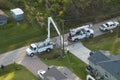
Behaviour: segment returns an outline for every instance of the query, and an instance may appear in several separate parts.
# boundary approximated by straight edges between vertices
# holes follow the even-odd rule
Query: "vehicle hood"
[[[119,22],[115,21],[117,22],[113,22],[117,25],[119,25]]]
[[[29,48],[26,49],[27,54],[31,54],[32,52],[33,51]]]
[[[89,29],[90,33],[94,34],[94,30],[93,29]]]

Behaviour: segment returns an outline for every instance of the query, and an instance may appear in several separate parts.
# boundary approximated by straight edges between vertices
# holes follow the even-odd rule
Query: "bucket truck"
[[[81,39],[93,37],[94,33],[93,29],[89,28],[92,27],[92,24],[88,24],[90,25],[85,25],[80,27],[74,28],[76,29],[71,29],[68,36],[68,41],[76,42],[77,41]]]
[[[54,45],[52,41],[51,43],[50,34],[50,23],[52,23],[58,34],[61,38],[60,37],[62,44],[63,42],[63,38],[60,33],[55,23],[52,18],[53,17],[48,17],[48,29],[47,27],[48,32],[47,39],[43,42],[30,44],[29,48],[26,49],[26,51],[27,55],[31,56],[31,57],[35,55],[33,54],[40,53],[46,51],[46,52],[50,52],[50,49],[51,51],[54,47]]]

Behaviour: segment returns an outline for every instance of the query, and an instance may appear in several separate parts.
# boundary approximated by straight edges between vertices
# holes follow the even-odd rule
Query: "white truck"
[[[115,21],[111,21],[107,22],[99,26],[99,29],[102,31],[108,31],[115,28],[119,25],[119,22]]]
[[[76,42],[77,41],[81,39],[93,37],[94,33],[93,29],[91,29],[92,25],[93,24],[88,24],[90,25],[86,25],[79,27],[78,27],[74,29],[70,30],[68,37],[68,41]]]
[[[50,49],[51,51],[54,47],[54,45],[52,41],[51,43],[50,34],[50,25],[51,21],[58,34],[61,38],[60,37],[62,44],[63,42],[63,38],[60,33],[55,23],[52,18],[53,17],[48,17],[48,37],[45,41],[40,43],[36,43],[30,44],[29,48],[26,49],[26,51],[27,55],[31,56],[31,57],[35,55],[33,54],[44,52],[45,51],[50,52]]]
[[[33,54],[40,53],[46,51],[46,52],[50,52],[50,50],[52,50],[54,48],[52,42],[48,42],[44,41],[46,42],[36,43],[30,44],[29,48],[26,49],[27,55],[31,56],[31,57],[35,55]]]

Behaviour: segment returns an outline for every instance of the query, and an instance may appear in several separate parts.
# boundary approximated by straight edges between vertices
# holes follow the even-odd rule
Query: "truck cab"
[[[33,56],[36,52],[37,54],[37,45],[33,44],[30,44],[29,48],[26,49],[27,56],[28,55]]]

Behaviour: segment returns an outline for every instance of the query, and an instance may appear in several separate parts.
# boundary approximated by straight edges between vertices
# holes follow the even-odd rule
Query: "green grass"
[[[120,39],[117,35],[116,33],[118,33],[116,31],[118,30],[114,30],[114,32],[112,33],[109,32],[100,36],[98,36],[94,38],[87,40],[82,41],[85,46],[91,50],[107,50],[111,51],[115,54],[120,54]]]
[[[19,47],[27,45],[33,42],[38,42],[40,40],[44,40],[42,39],[46,37],[46,34],[43,34],[47,31],[40,29],[40,27],[38,25],[34,24],[32,25],[34,26],[32,26],[27,23],[23,21],[24,22],[16,23],[18,22],[13,22],[8,24],[4,26],[1,26],[0,29],[0,46],[1,44],[0,49],[0,53],[5,52],[10,50],[15,49]]]
[[[12,65],[5,66],[4,69],[0,69],[0,80],[40,80],[30,72],[24,67],[22,65],[14,64],[10,64]]]
[[[86,74],[87,76],[86,68],[86,64],[79,59],[73,55],[71,54],[67,54],[66,56],[66,53],[64,58],[62,58],[55,55],[59,55],[60,51],[58,50],[53,50],[52,52],[48,54],[49,53],[45,54],[47,53],[40,55],[39,54],[40,59],[45,63],[50,66],[50,65],[61,66],[65,66],[71,70],[73,72],[79,77],[83,80],[86,80]]]

